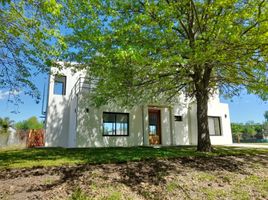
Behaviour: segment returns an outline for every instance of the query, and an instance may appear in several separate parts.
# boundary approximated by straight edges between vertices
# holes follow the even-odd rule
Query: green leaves
[[[12,91],[23,91],[38,100],[40,96],[39,92],[31,80],[32,75],[37,73],[48,72],[48,68],[47,63],[50,63],[60,55],[61,47],[64,47],[58,27],[55,21],[59,21],[59,13],[62,6],[55,1],[33,1],[1,1],[4,2],[0,7],[0,28],[1,32],[0,37],[0,89]],[[14,100],[13,103],[19,103],[20,101],[18,96],[13,96]],[[52,45],[53,43],[60,45]]]
[[[41,5],[42,5],[41,8],[42,8],[44,13],[49,14],[55,15],[56,16],[60,16],[61,12],[62,5],[56,2],[58,1],[55,0],[46,0],[48,1],[44,1]]]
[[[3,133],[7,133],[9,128],[13,126],[14,122],[14,121],[7,117],[3,118],[0,118],[0,134],[1,132]]]
[[[17,130],[29,130],[31,129],[38,130],[43,128],[43,123],[38,121],[37,117],[33,116],[34,117],[30,117],[29,119],[22,121],[16,123],[15,126]]]
[[[199,1],[141,1],[137,2],[127,1],[110,1],[81,1],[65,2],[63,9],[66,14],[64,20],[67,29],[71,30],[66,39],[69,49],[76,49],[71,53],[67,53],[65,57],[90,66],[88,73],[90,76],[97,77],[106,81],[100,81],[96,94],[100,95],[101,93],[109,99],[119,100],[115,95],[126,96],[137,103],[151,100],[160,95],[165,96],[169,100],[181,91],[190,96],[194,96],[197,91],[196,84],[204,80],[208,80],[207,90],[212,93],[217,85],[224,92],[229,95],[235,94],[240,85],[246,87],[249,91],[259,95],[265,99],[267,95],[267,34],[268,26],[265,20],[268,14],[267,3],[261,0],[245,2],[241,0]],[[211,75],[206,73],[211,70]]]

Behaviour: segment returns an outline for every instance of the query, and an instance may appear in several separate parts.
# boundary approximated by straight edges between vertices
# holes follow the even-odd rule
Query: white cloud
[[[2,99],[6,99],[4,98],[8,97],[9,93],[9,91],[0,91],[0,100]]]
[[[22,92],[18,91],[13,90],[15,91],[6,91],[0,90],[0,100],[2,100],[8,98],[11,94],[12,96],[15,95],[15,96],[20,94]]]

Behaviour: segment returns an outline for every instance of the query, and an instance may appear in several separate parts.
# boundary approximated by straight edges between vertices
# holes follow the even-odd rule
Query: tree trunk
[[[196,95],[197,105],[197,114],[198,132],[198,142],[197,151],[207,152],[211,152],[212,149],[210,140],[208,124],[208,117],[207,113],[208,107],[208,96],[207,92],[201,91],[199,90]]]

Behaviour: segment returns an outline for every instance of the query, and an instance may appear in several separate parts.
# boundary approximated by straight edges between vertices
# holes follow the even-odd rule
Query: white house
[[[90,101],[90,84],[85,77],[85,72],[73,72],[69,69],[61,69],[60,75],[51,75],[49,81],[48,98],[47,103],[46,122],[45,145],[50,146],[77,147],[97,147],[155,145],[193,145],[197,144],[197,132],[196,103],[185,102],[184,98],[178,97],[178,103],[172,106],[161,104],[138,105],[130,109],[121,108],[115,105],[108,105],[97,108],[91,106]],[[230,121],[229,109],[227,104],[220,103],[219,96],[215,95],[214,97],[210,98],[208,108],[209,127],[211,142],[213,144],[232,144],[232,139]]]

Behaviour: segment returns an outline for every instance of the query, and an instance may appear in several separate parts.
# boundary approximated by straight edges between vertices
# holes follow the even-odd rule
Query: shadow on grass
[[[256,158],[258,158],[267,164],[268,158],[264,159],[256,154],[256,156],[246,157],[246,162],[229,156],[205,157],[181,158],[175,158],[160,160],[157,159],[153,160],[145,160],[137,162],[121,163],[110,165],[100,164],[102,165],[95,165],[81,164],[83,165],[56,168],[60,173],[61,178],[57,181],[48,185],[42,185],[36,188],[33,188],[29,191],[45,191],[61,185],[66,182],[69,187],[69,190],[72,191],[78,186],[73,183],[78,183],[82,178],[86,172],[91,172],[97,169],[102,169],[103,173],[99,175],[101,179],[106,180],[108,174],[117,172],[119,179],[114,179],[113,182],[128,186],[134,192],[146,198],[154,199],[163,198],[165,194],[160,193],[163,191],[154,191],[154,193],[149,193],[144,185],[148,187],[164,187],[169,183],[167,177],[173,174],[179,174],[184,175],[188,171],[184,172],[186,168],[198,171],[210,172],[215,171],[227,171],[242,174],[249,175],[246,169],[249,164],[256,162]],[[188,199],[192,199],[190,197],[189,191],[182,187],[181,190]]]
[[[31,149],[9,150],[0,150],[0,170],[4,168],[18,168],[56,166],[82,164],[94,164],[117,163],[122,163],[132,161],[149,160],[173,158],[184,157],[182,158],[203,157],[207,158],[218,156],[235,156],[240,155],[249,156],[258,154],[268,154],[268,149],[255,149],[232,147],[224,147],[219,146],[214,148],[214,152],[210,153],[196,152],[195,147],[163,147],[159,148],[145,147],[133,147],[125,148],[121,147],[107,148],[75,148],[71,149],[61,148],[51,148]]]
[[[12,170],[8,169],[0,172],[0,178],[14,178],[20,176],[28,176],[32,175],[37,176],[48,174],[54,175],[55,174],[60,175],[60,179],[50,184],[45,184],[31,189],[28,191],[45,191],[60,185],[69,181],[71,187],[86,171],[92,171],[95,169],[101,169],[106,173],[111,173],[115,170],[118,172],[120,179],[116,181],[129,187],[134,191],[147,198],[148,197],[144,189],[143,184],[147,184],[150,186],[166,185],[166,177],[173,173],[184,173],[185,168],[208,172],[213,171],[226,171],[246,174],[245,167],[253,163],[257,163],[268,166],[268,150],[260,149],[254,149],[231,147],[215,147],[214,153],[204,153],[196,152],[194,147],[166,147],[160,148],[138,147],[133,147],[129,148],[105,148],[69,149],[59,148],[37,149],[32,149],[5,151],[0,151],[0,167],[7,168],[26,165],[23,167],[35,167],[32,169],[16,169]],[[105,165],[105,163],[114,163],[114,165]],[[4,176],[8,171],[8,177]],[[44,167],[46,166],[57,166],[55,167]],[[141,161],[139,162],[129,162],[131,161]],[[156,195],[161,196],[161,194],[156,193]],[[187,191],[184,195],[188,196]],[[71,188],[71,192],[75,187]]]
[[[158,148],[160,149],[141,147],[133,147],[131,148],[78,148],[74,149],[56,148],[31,149],[15,150],[0,150],[0,168],[19,168],[23,167],[44,166],[56,166],[64,164],[91,164],[114,163],[119,163],[131,161],[137,161],[146,159],[167,158],[178,157],[194,156],[196,153],[193,147],[177,149],[179,148]]]

